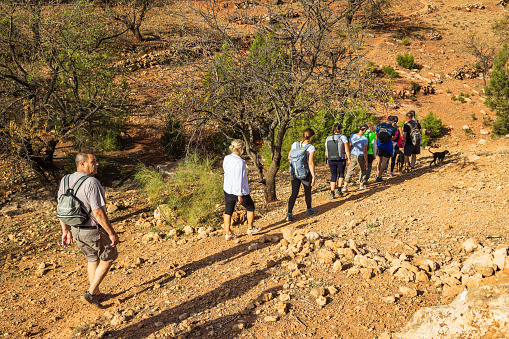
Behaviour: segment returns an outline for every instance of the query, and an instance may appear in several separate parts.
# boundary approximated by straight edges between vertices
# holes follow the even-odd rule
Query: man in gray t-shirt
[[[74,240],[80,249],[88,262],[88,270],[90,285],[89,289],[82,298],[82,300],[95,306],[102,307],[100,302],[104,295],[100,292],[99,285],[107,274],[114,260],[119,256],[116,247],[119,241],[118,235],[114,230],[106,214],[106,205],[105,192],[99,181],[92,176],[97,173],[98,163],[96,157],[90,153],[78,153],[75,159],[77,171],[69,176],[69,187],[73,187],[76,182],[83,176],[90,176],[82,184],[79,188],[76,196],[80,201],[83,210],[89,214],[88,220],[79,226],[70,226],[60,221],[62,229],[62,244],[66,249]],[[64,179],[62,179],[59,188],[57,201],[64,192]]]

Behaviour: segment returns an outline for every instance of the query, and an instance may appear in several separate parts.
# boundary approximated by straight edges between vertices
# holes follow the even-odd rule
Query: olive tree
[[[343,1],[298,0],[291,4],[293,16],[278,12],[278,8],[268,7],[265,18],[252,23],[255,30],[254,39],[246,51],[244,41],[219,18],[216,10],[219,3],[209,0],[207,8],[201,8],[199,12],[203,21],[213,34],[206,37],[218,36],[223,45],[218,53],[211,53],[210,57],[188,65],[192,70],[175,82],[179,92],[172,101],[173,108],[189,121],[200,122],[212,126],[231,138],[241,137],[247,146],[247,152],[258,172],[260,180],[264,185],[265,201],[271,202],[276,200],[276,175],[279,169],[282,156],[281,151],[284,137],[293,120],[301,116],[313,114],[319,109],[326,109],[332,112],[343,112],[362,105],[370,106],[383,94],[373,74],[365,66],[362,32],[356,25],[356,20],[362,18],[362,9],[372,2],[367,0],[349,1],[347,7]],[[260,151],[260,141],[269,146],[271,162],[267,169]]]
[[[57,168],[53,162],[57,145],[63,141],[72,141],[77,147],[96,144],[102,140],[114,138],[127,113],[128,88],[111,65],[111,53],[101,42],[108,38],[108,33],[96,11],[86,1],[72,1],[65,4],[57,3],[44,4],[28,1],[0,2],[0,92],[2,96],[0,103],[0,150],[28,163],[44,180],[50,180],[47,174],[52,174],[55,180]]]

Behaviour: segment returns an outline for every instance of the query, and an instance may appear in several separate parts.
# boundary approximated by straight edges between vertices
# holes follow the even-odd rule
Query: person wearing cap
[[[342,134],[343,127],[341,123],[336,123],[333,127],[332,134],[327,137],[325,141],[325,150],[326,164],[328,164],[331,173],[330,186],[331,190],[330,199],[335,199],[335,190],[337,186],[336,198],[337,197],[343,196],[341,189],[345,175],[345,169],[346,165],[351,166],[351,158],[348,138]],[[329,155],[328,148],[330,148],[334,155],[333,159],[329,159]]]

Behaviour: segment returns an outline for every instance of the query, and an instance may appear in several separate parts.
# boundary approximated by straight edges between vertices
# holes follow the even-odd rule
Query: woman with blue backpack
[[[308,128],[303,131],[303,139],[292,144],[288,157],[290,164],[291,180],[292,192],[288,204],[288,210],[286,218],[286,221],[291,221],[295,220],[292,213],[300,188],[301,184],[303,184],[305,200],[307,208],[306,215],[312,215],[318,211],[312,207],[311,187],[314,186],[315,180],[315,174],[314,155],[316,148],[312,145],[310,143],[315,133],[311,128]]]

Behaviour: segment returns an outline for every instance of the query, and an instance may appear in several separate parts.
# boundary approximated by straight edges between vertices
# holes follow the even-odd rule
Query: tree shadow
[[[224,282],[218,287],[213,290],[148,318],[135,322],[124,328],[109,333],[115,337],[122,338],[144,338],[165,327],[157,327],[155,323],[164,323],[165,326],[182,322],[178,317],[185,313],[199,313],[214,307],[218,304],[237,298],[243,295],[251,289],[258,285],[260,281],[269,277],[271,268],[267,268],[260,270],[254,270],[254,271]],[[192,327],[188,327],[186,337],[193,338],[201,335],[201,329],[211,326],[218,328],[230,321],[231,315],[225,315],[208,322],[202,326]],[[158,279],[154,279],[144,284],[154,284]],[[196,268],[196,262],[187,266]],[[226,257],[229,251],[222,252]],[[205,258],[207,259],[215,257],[215,255]],[[275,265],[279,265],[281,261],[277,261]],[[167,282],[167,279],[159,282],[162,283]],[[216,324],[221,321],[220,326]],[[245,309],[240,313],[245,313]],[[197,261],[203,263],[203,260]],[[171,334],[176,336],[176,333]]]

